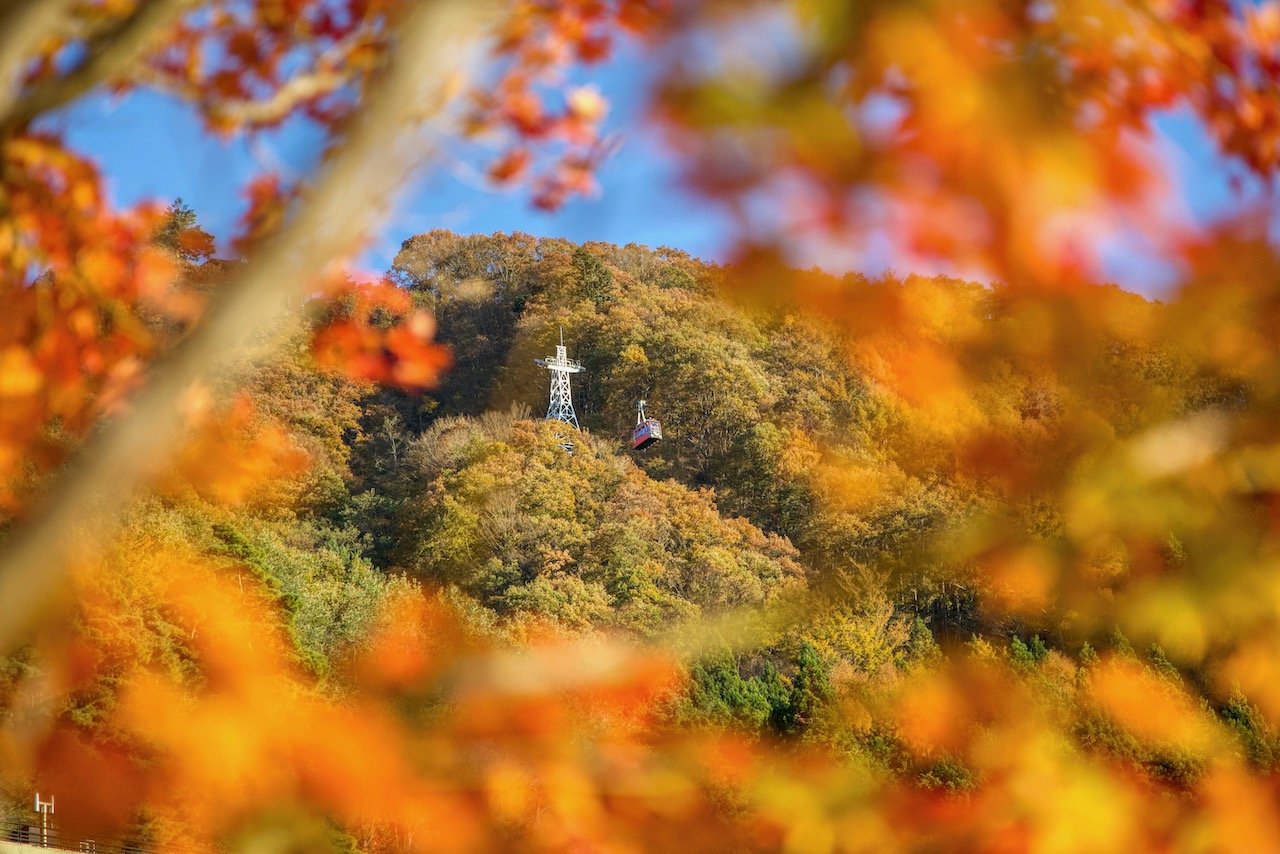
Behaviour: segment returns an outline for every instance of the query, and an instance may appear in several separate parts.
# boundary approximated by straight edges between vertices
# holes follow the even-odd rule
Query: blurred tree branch
[[[423,119],[424,80],[432,90],[431,112],[438,117],[446,94],[468,55],[463,45],[474,43],[488,22],[489,3],[472,0],[441,0],[422,5],[404,18],[389,66],[353,117],[346,139],[332,152],[321,176],[303,197],[291,222],[225,283],[199,326],[157,366],[126,412],[105,424],[30,516],[0,546],[0,649],[10,648],[26,628],[33,624],[68,572],[79,547],[110,531],[113,519],[147,478],[162,466],[183,425],[182,402],[194,383],[211,372],[235,372],[251,360],[255,338],[289,315],[289,297],[314,284],[330,262],[357,248],[364,233],[377,228],[412,168],[424,158],[422,141],[404,130]],[[88,85],[87,77],[27,99],[12,114],[21,117],[61,104]],[[95,66],[94,79],[119,67],[120,58],[102,59]],[[139,42],[131,42],[123,49],[132,56]],[[156,8],[180,4],[156,3]]]
[[[158,34],[174,23],[190,4],[190,0],[151,0],[142,3],[131,13],[90,36],[86,43],[86,59],[69,73],[42,81],[20,96],[0,121],[0,132],[25,124],[38,116],[66,105],[98,86],[119,75],[139,58]]]
[[[17,0],[0,11],[0,59],[0,116],[8,116],[18,97],[21,71],[39,45],[57,33],[65,23],[66,13],[72,4],[69,0]]]
[[[282,121],[307,101],[334,92],[356,79],[361,72],[350,64],[351,55],[369,43],[369,34],[359,31],[328,49],[319,57],[313,70],[298,73],[272,91],[269,96],[258,99],[214,99],[206,88],[156,67],[141,67],[132,75],[139,83],[169,92],[193,103],[203,104],[211,115],[231,126],[268,125]]]

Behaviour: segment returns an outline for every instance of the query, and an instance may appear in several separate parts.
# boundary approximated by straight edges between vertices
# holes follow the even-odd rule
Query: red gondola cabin
[[[661,423],[657,420],[647,417],[644,409],[646,401],[639,401],[637,417],[637,423],[632,433],[632,442],[633,450],[642,450],[662,439]]]

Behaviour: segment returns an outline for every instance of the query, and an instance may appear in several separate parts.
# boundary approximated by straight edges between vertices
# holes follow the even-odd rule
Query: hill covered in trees
[[[1045,341],[1042,360],[1010,356],[999,368],[963,385],[936,355],[961,353],[969,340],[1035,338],[1037,321],[1004,291],[940,277],[870,280],[779,269],[777,293],[788,293],[795,277],[804,277],[808,303],[760,302],[736,289],[732,273],[674,251],[533,239],[527,235],[462,237],[437,231],[406,240],[391,275],[439,318],[441,336],[453,349],[455,364],[439,390],[423,399],[385,394],[363,421],[381,454],[397,429],[419,436],[438,415],[474,417],[519,405],[540,412],[547,377],[532,361],[551,351],[562,328],[572,355],[587,367],[575,380],[576,405],[584,427],[600,440],[621,441],[633,422],[635,401],[643,396],[663,422],[668,439],[633,460],[650,477],[711,491],[719,511],[791,540],[818,586],[873,586],[896,598],[942,597],[943,582],[966,582],[963,565],[939,562],[926,546],[955,520],[981,513],[1019,514],[1028,525],[1053,526],[1052,508],[1033,508],[1034,484],[1018,483],[1018,458],[1067,459],[1083,444],[1141,432],[1148,424],[1230,398],[1230,389],[1152,331],[1163,307],[1116,288],[1095,288],[1099,319],[1080,323],[1073,344],[1089,367],[1088,376],[1060,377],[1050,355],[1057,342]],[[889,313],[911,319],[909,333],[874,325]],[[367,472],[382,471],[383,459],[357,466]]]
[[[406,589],[430,590],[474,632],[500,643],[522,643],[549,633],[617,633],[642,641],[677,641],[688,682],[662,706],[674,725],[736,728],[825,744],[844,757],[927,787],[968,788],[973,773],[957,750],[912,750],[911,722],[878,707],[879,693],[937,665],[942,644],[977,662],[1000,659],[1022,674],[1021,691],[1065,725],[1084,752],[1102,751],[1177,786],[1199,773],[1194,751],[1125,733],[1099,708],[1085,676],[1103,650],[1122,657],[1158,685],[1182,686],[1187,677],[1157,643],[1137,651],[1115,623],[1049,620],[1037,610],[1047,591],[1025,581],[1036,555],[972,536],[986,526],[1029,533],[1046,550],[1063,549],[1061,532],[1081,524],[1089,495],[1069,503],[1041,490],[1030,474],[1166,420],[1233,404],[1234,385],[1195,366],[1178,343],[1155,332],[1166,308],[1115,288],[1097,288],[1098,315],[1075,332],[1087,376],[1063,376],[1047,357],[1014,356],[961,385],[931,353],[963,354],[969,340],[1023,340],[1042,331],[1035,316],[1000,289],[940,278],[871,279],[780,269],[796,300],[763,302],[736,289],[733,271],[675,252],[509,235],[466,236],[434,231],[405,241],[389,277],[436,320],[453,365],[432,393],[410,393],[324,372],[299,343],[259,369],[239,400],[235,430],[198,439],[154,496],[131,510],[117,546],[116,577],[79,606],[80,631],[112,659],[95,680],[74,690],[64,715],[88,732],[109,725],[120,674],[141,659],[181,680],[196,680],[185,639],[149,601],[174,553],[196,555],[257,586],[286,624],[299,668],[338,693],[382,610]],[[200,470],[202,441],[233,445],[247,436],[270,437],[270,463],[287,469],[260,493],[220,494],[215,472],[183,479],[183,466]],[[567,454],[554,426],[542,420],[548,377],[533,361],[551,352],[562,331],[571,355],[586,366],[573,388],[584,431]],[[1087,556],[1098,591],[1121,590],[1147,568],[1212,544],[1169,537],[1157,554],[1101,537]],[[1204,699],[1205,712],[1227,723],[1253,761],[1270,765],[1280,743],[1243,698],[1224,706]],[[665,440],[635,454],[626,441],[641,396],[663,423]],[[0,667],[6,704],[35,658],[27,649]],[[858,305],[873,319],[892,311],[911,319],[909,335],[864,324]],[[197,288],[216,287],[216,265],[185,258]],[[1125,461],[1100,456],[1096,465],[1124,472]],[[267,462],[245,454],[246,471]]]

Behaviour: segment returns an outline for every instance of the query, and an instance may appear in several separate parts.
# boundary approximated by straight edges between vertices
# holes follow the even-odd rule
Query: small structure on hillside
[[[535,363],[551,372],[551,381],[547,414],[545,419],[566,423],[578,431],[580,427],[573,405],[570,375],[584,371],[582,364],[568,359],[561,326],[560,335],[560,343],[556,348],[556,356],[543,359],[536,359]],[[563,449],[572,453],[573,443],[561,435]]]
[[[662,436],[661,424],[658,420],[648,417],[645,410],[646,401],[642,399],[638,403],[637,419],[636,426],[632,432],[632,444],[633,450],[642,450],[661,440]]]

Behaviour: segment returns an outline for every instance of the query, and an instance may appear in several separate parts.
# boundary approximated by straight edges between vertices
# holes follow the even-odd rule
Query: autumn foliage
[[[1280,268],[1266,193],[1221,222],[1192,221],[1159,145],[1171,114],[1203,133],[1243,187],[1270,187],[1280,166],[1280,6],[1214,0],[678,3],[673,0],[31,2],[0,11],[0,574],[0,772],[6,820],[19,821],[33,791],[56,792],[63,841],[139,841],[158,850],[898,850],[1270,850],[1280,838],[1280,612],[1275,569],[1280,553]],[[354,271],[358,238],[384,212],[327,183],[397,159],[370,146],[369,110],[398,154],[402,130],[447,127],[491,179],[550,212],[590,192],[610,146],[608,101],[591,75],[626,43],[651,66],[651,120],[683,164],[685,181],[737,223],[730,264],[705,264],[675,250],[430,231],[407,240],[386,276]],[[69,104],[146,87],[186,103],[212,135],[243,139],[306,121],[327,149],[315,175],[253,177],[229,261],[182,203],[114,206],[90,153],[71,150],[57,128]],[[563,324],[588,371],[577,390],[586,433],[569,456],[555,429],[528,417],[543,388],[533,366]],[[398,105],[385,102],[428,23],[443,35],[489,33],[475,64],[462,61]],[[1143,250],[1174,280],[1156,302],[1104,282],[1116,244]],[[638,460],[616,447],[640,396],[661,413],[670,438]],[[835,275],[796,262],[833,249],[885,254],[905,274]],[[300,258],[295,228],[349,222],[352,240]],[[140,413],[166,413],[179,426],[155,432]],[[306,281],[270,278],[306,261]]]

